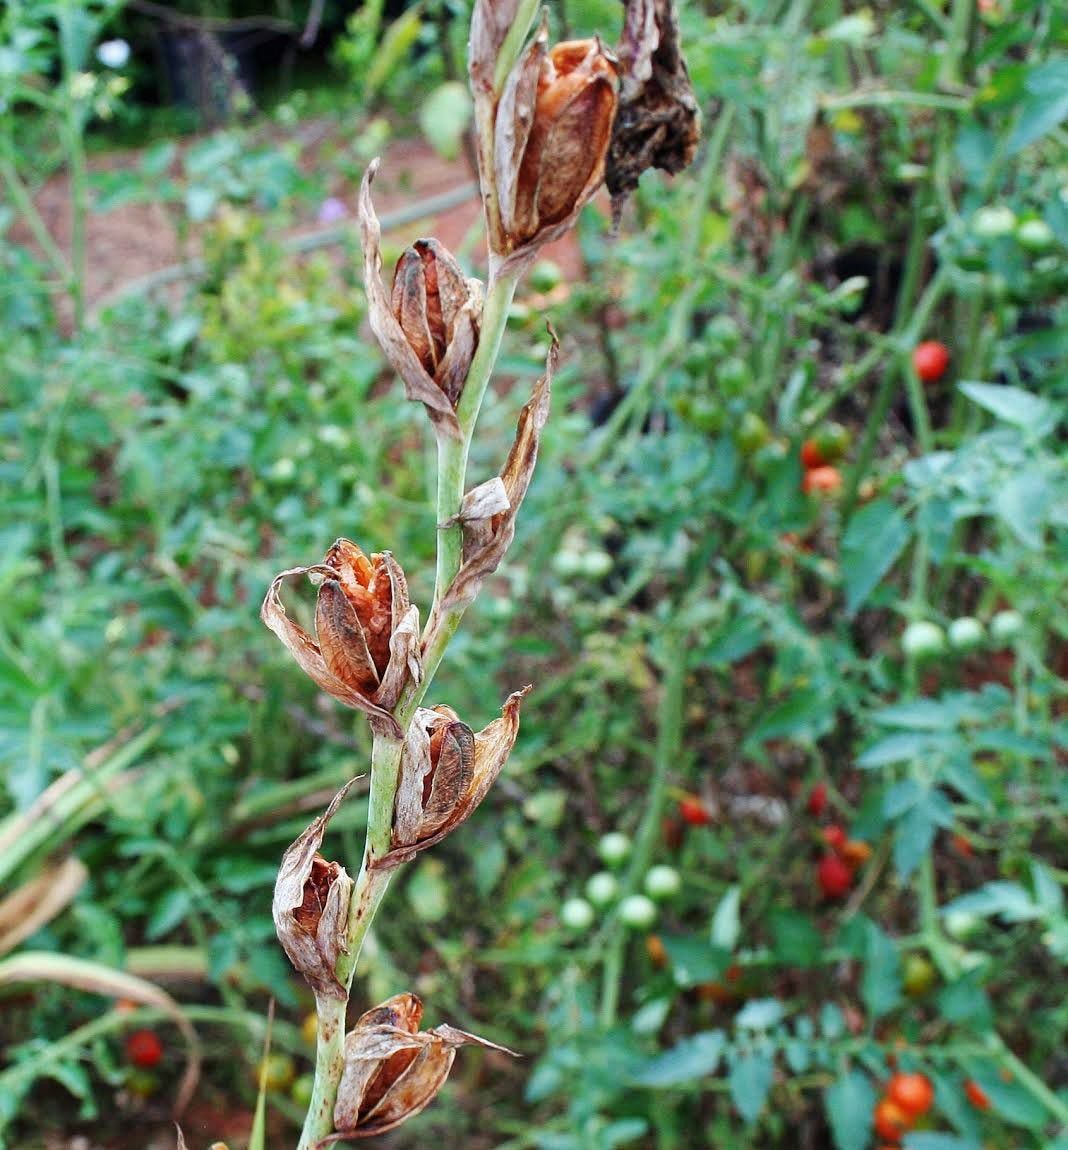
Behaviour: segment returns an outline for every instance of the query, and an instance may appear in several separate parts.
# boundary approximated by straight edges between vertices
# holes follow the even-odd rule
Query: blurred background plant
[[[436,1136],[483,1147],[862,1147],[900,1142],[911,1150],[1066,1146],[1065,867],[1065,461],[1068,56],[1064,13],[1029,0],[900,5],[754,1],[683,8],[683,41],[706,116],[704,153],[689,177],[641,186],[612,241],[605,208],[587,210],[578,245],[540,263],[513,311],[498,388],[473,460],[477,480],[497,469],[551,319],[564,341],[555,409],[513,552],[455,644],[438,690],[475,723],[486,680],[535,682],[514,759],[468,831],[402,876],[405,912],[381,919],[357,975],[360,1002],[413,986],[455,1023],[503,1037],[529,1060],[484,1076],[472,1056],[435,1107],[389,1141],[400,1148]],[[344,715],[293,674],[255,614],[271,574],[341,533],[390,542],[411,571],[428,570],[433,517],[418,411],[398,399],[365,332],[351,209],[353,175],[382,147],[420,148],[413,163],[468,181],[462,3],[275,5],[167,5],[177,25],[145,3],[9,2],[0,18],[0,363],[4,513],[0,526],[0,882],[0,1140],[24,1148],[84,1131],[97,1146],[142,1146],[162,1132],[188,1055],[172,1009],[143,986],[161,986],[198,1034],[204,1065],[185,1128],[191,1144],[248,1138],[269,997],[278,998],[268,1100],[275,1145],[292,1138],[310,1063],[306,991],[275,947],[268,904],[279,853],[369,752]],[[227,96],[155,83],[161,40],[184,33],[226,58]],[[101,277],[88,238],[110,219],[115,251],[131,254],[130,222],[147,204],[155,232],[174,236],[158,265]],[[551,12],[557,34],[617,33],[617,4],[575,0]],[[925,1077],[934,1103],[894,1126],[894,1072]],[[334,822],[356,856],[364,814],[351,802]],[[568,261],[584,261],[589,283],[570,284]]]

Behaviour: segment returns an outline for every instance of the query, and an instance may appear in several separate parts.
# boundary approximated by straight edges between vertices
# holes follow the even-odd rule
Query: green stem
[[[348,995],[363,943],[388,887],[393,870],[376,869],[374,865],[391,847],[393,817],[404,740],[375,734],[372,753],[366,848],[350,901],[346,953],[338,963],[337,974]],[[479,346],[473,359],[457,411],[461,432],[459,440],[442,435],[438,439],[437,519],[440,524],[458,516],[465,491],[467,462],[474,428],[499,351],[518,277],[510,274],[492,279],[484,306]],[[438,530],[435,598],[424,636],[423,678],[405,691],[393,712],[405,733],[462,618],[463,608],[442,613],[439,607],[459,568],[462,558],[462,532],[459,523]],[[318,1024],[317,1054],[312,1097],[297,1150],[309,1150],[333,1131],[333,1110],[344,1065],[344,1031],[347,1000],[320,998],[317,1002]]]
[[[673,635],[667,645],[667,665],[658,709],[655,760],[646,797],[643,819],[636,836],[630,863],[622,885],[621,898],[625,898],[637,889],[649,865],[656,843],[666,798],[669,772],[679,759],[683,738],[684,714],[684,693],[686,670],[685,646],[679,635]],[[606,1029],[614,1025],[618,1010],[627,933],[625,925],[617,920],[612,924],[614,933],[608,948],[603,969],[600,1023]]]
[[[944,87],[957,87],[962,83],[961,70],[961,61],[966,55],[973,16],[973,0],[953,0],[950,16],[947,42],[939,73],[939,83]]]

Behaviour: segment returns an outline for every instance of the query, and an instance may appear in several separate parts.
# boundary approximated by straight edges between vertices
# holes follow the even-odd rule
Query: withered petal
[[[294,657],[301,668],[317,685],[344,704],[367,714],[380,723],[396,738],[402,733],[395,718],[365,694],[354,689],[331,672],[318,645],[307,632],[289,617],[281,600],[281,588],[286,580],[300,576],[317,575],[335,579],[335,572],[328,568],[317,566],[288,569],[278,574],[270,585],[261,608],[261,620],[279,638]]]
[[[503,89],[497,110],[494,137],[494,163],[501,225],[508,235],[525,235],[532,225],[529,206],[523,209],[518,206],[520,171],[533,125],[540,76],[543,62],[547,58],[548,28],[544,17],[537,34],[514,67]],[[523,219],[516,215],[523,210]]]
[[[287,955],[297,970],[301,972],[317,994],[344,1000],[347,996],[346,990],[336,977],[335,968],[340,955],[344,953],[349,904],[353,882],[341,866],[331,864],[327,896],[313,934],[297,918],[304,905],[306,885],[310,880],[327,827],[356,779],[351,779],[335,796],[324,813],[316,818],[284,853],[276,881],[272,903],[272,912],[278,937]]]
[[[427,372],[409,343],[392,310],[390,296],[382,279],[381,227],[373,206],[370,189],[380,162],[376,158],[369,166],[362,180],[358,205],[364,256],[364,276],[371,327],[389,361],[402,378],[407,398],[423,403],[436,427],[444,429],[447,434],[459,439],[460,433],[458,421],[449,400]]]
[[[327,668],[336,678],[356,690],[369,696],[374,695],[379,686],[379,675],[368,647],[366,634],[353,606],[337,580],[329,579],[321,583],[318,592],[315,619],[316,633],[320,650]]]
[[[483,580],[498,568],[514,538],[517,515],[533,475],[542,431],[549,414],[552,378],[558,362],[559,344],[553,332],[547,357],[545,373],[535,386],[532,396],[520,413],[515,440],[500,476],[508,506],[506,511],[479,519],[463,514],[463,559],[460,569],[443,599],[441,610],[448,611],[473,601]]]
[[[454,406],[458,404],[478,342],[482,306],[481,285],[472,280],[470,284],[477,285],[478,290],[457,316],[450,341],[443,358],[437,367],[434,378],[436,384]]]
[[[445,1024],[425,1032],[416,1032],[422,1007],[416,995],[399,995],[362,1016],[345,1041],[345,1064],[334,1111],[337,1134],[327,1141],[367,1137],[388,1131],[422,1111],[437,1094],[447,1078],[458,1048],[471,1043],[515,1056],[507,1048]],[[383,1021],[390,1018],[401,1020],[400,1026]],[[419,1013],[410,1013],[413,1005]]]
[[[413,859],[419,853],[439,843],[475,811],[491,788],[507,760],[518,735],[520,707],[523,699],[533,687],[529,686],[511,694],[502,709],[502,716],[474,735],[473,760],[470,778],[466,791],[439,829],[413,843],[396,846],[372,864],[377,869],[391,869]]]
[[[397,622],[390,638],[390,658],[374,700],[386,708],[395,705],[408,678],[418,684],[422,677],[422,665],[420,655],[420,633],[418,608],[412,604]]]

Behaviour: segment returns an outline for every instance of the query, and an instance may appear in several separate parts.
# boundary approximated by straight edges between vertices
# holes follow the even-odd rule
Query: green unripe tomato
[[[704,339],[714,343],[728,354],[734,351],[739,345],[741,341],[741,331],[739,325],[729,314],[718,314],[706,326],[703,333]]]
[[[733,397],[742,395],[752,385],[752,375],[748,365],[745,360],[737,356],[732,356],[725,359],[715,368],[715,381],[719,389],[729,396]]]
[[[675,868],[665,865],[658,865],[651,868],[645,876],[644,885],[646,893],[655,900],[668,899],[677,894],[681,888],[681,877]]]
[[[604,907],[613,902],[618,894],[618,882],[612,874],[603,871],[595,874],[588,880],[585,890],[587,898],[595,907]]]
[[[579,897],[574,897],[565,901],[560,908],[560,922],[570,930],[581,931],[588,929],[593,923],[595,918],[595,910],[587,900]]]
[[[314,1079],[311,1074],[304,1074],[297,1077],[293,1082],[290,1088],[290,1097],[298,1106],[307,1107],[310,1103],[313,1095]]]
[[[852,439],[850,431],[840,423],[834,422],[828,422],[818,428],[812,438],[818,450],[819,454],[827,464],[835,464],[843,458],[851,445]]]
[[[974,235],[988,239],[994,239],[1002,237],[1014,231],[1018,220],[1012,209],[1005,205],[996,205],[982,208],[975,212],[971,222],[971,229]]]
[[[915,953],[911,953],[906,957],[903,965],[902,978],[904,989],[909,996],[915,998],[921,997],[931,989],[936,980],[936,972],[930,961],[922,955]]]
[[[601,578],[608,574],[613,568],[613,559],[609,553],[598,548],[594,548],[585,552],[582,558],[582,573],[588,578],[596,579]]]
[[[537,262],[531,269],[528,275],[528,283],[534,291],[542,293],[550,292],[562,282],[563,276],[560,268],[555,262],[545,259]]]
[[[657,917],[657,909],[655,904],[648,896],[641,894],[635,894],[627,897],[619,904],[619,919],[628,927],[639,930],[645,930],[653,925]]]
[[[953,910],[943,916],[943,922],[947,934],[958,940],[965,940],[972,937],[981,929],[982,919],[974,913],[964,910]]]
[[[687,420],[694,428],[707,434],[715,434],[722,430],[726,421],[726,413],[723,405],[712,396],[704,395],[699,395],[692,400]]]
[[[993,639],[1000,643],[1012,643],[1023,634],[1024,622],[1022,615],[1016,610],[1004,610],[995,614],[990,623],[990,632]]]
[[[957,651],[968,651],[981,645],[985,637],[985,633],[982,623],[975,618],[965,616],[954,620],[948,625],[947,634],[950,645]]]
[[[283,1053],[271,1053],[262,1060],[257,1068],[254,1078],[254,1084],[258,1087],[261,1075],[264,1077],[267,1091],[284,1091],[290,1087],[296,1076],[296,1067],[292,1057]]]
[[[930,658],[944,651],[945,645],[945,636],[941,627],[930,621],[918,621],[908,625],[902,635],[902,649],[909,658],[918,660]]]
[[[564,578],[569,578],[583,573],[585,558],[583,552],[565,546],[556,552],[552,561],[552,566],[555,573]]]
[[[629,857],[632,845],[629,837],[621,832],[611,832],[601,837],[597,846],[597,852],[602,861],[608,866],[617,867],[623,863]]]
[[[140,1099],[149,1099],[159,1092],[160,1085],[160,1078],[150,1070],[136,1069],[127,1074],[125,1081],[125,1088],[131,1094]]]
[[[771,433],[764,419],[753,411],[746,411],[735,433],[735,442],[742,455],[749,458],[771,441]]]
[[[1055,242],[1055,237],[1051,228],[1044,220],[1037,218],[1032,218],[1024,221],[1019,224],[1016,231],[1017,240],[1026,250],[1034,252],[1043,252],[1049,250]]]

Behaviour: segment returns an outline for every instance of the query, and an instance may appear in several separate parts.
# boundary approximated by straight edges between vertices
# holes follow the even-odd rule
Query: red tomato
[[[802,488],[805,493],[836,493],[841,489],[842,483],[841,474],[837,468],[829,466],[820,466],[807,471],[802,482]]]
[[[840,899],[845,897],[850,891],[853,881],[853,870],[835,854],[827,854],[822,857],[817,867],[817,881],[825,899]]]
[[[711,815],[698,797],[688,795],[680,800],[678,808],[679,814],[683,821],[692,826],[708,826],[712,821]]]
[[[812,439],[808,439],[803,442],[800,451],[800,458],[803,466],[807,471],[826,466],[829,462],[822,452],[817,442]]]
[[[162,1041],[154,1031],[145,1029],[132,1032],[126,1039],[125,1046],[127,1057],[132,1064],[140,1068],[151,1068],[156,1066],[162,1061],[164,1049]]]
[[[838,854],[845,846],[847,842],[847,836],[842,827],[836,824],[832,824],[823,829],[821,836],[825,844]]]
[[[891,1100],[884,1098],[877,1103],[873,1115],[873,1123],[875,1131],[880,1138],[891,1140],[899,1140],[912,1123],[908,1114]]]
[[[807,801],[806,807],[809,813],[815,817],[819,817],[825,810],[827,806],[827,787],[825,782],[819,782],[811,791]]]
[[[988,1096],[984,1090],[973,1080],[969,1080],[964,1083],[964,1093],[974,1108],[981,1110],[986,1110],[990,1109],[991,1104]]]
[[[924,341],[917,345],[913,352],[912,359],[913,367],[920,380],[928,385],[938,382],[945,374],[950,362],[950,353],[948,348],[943,344],[937,341]]]
[[[930,1110],[934,1100],[934,1090],[930,1081],[925,1075],[918,1073],[897,1073],[889,1080],[885,1097],[898,1106],[911,1118],[915,1120]]]

